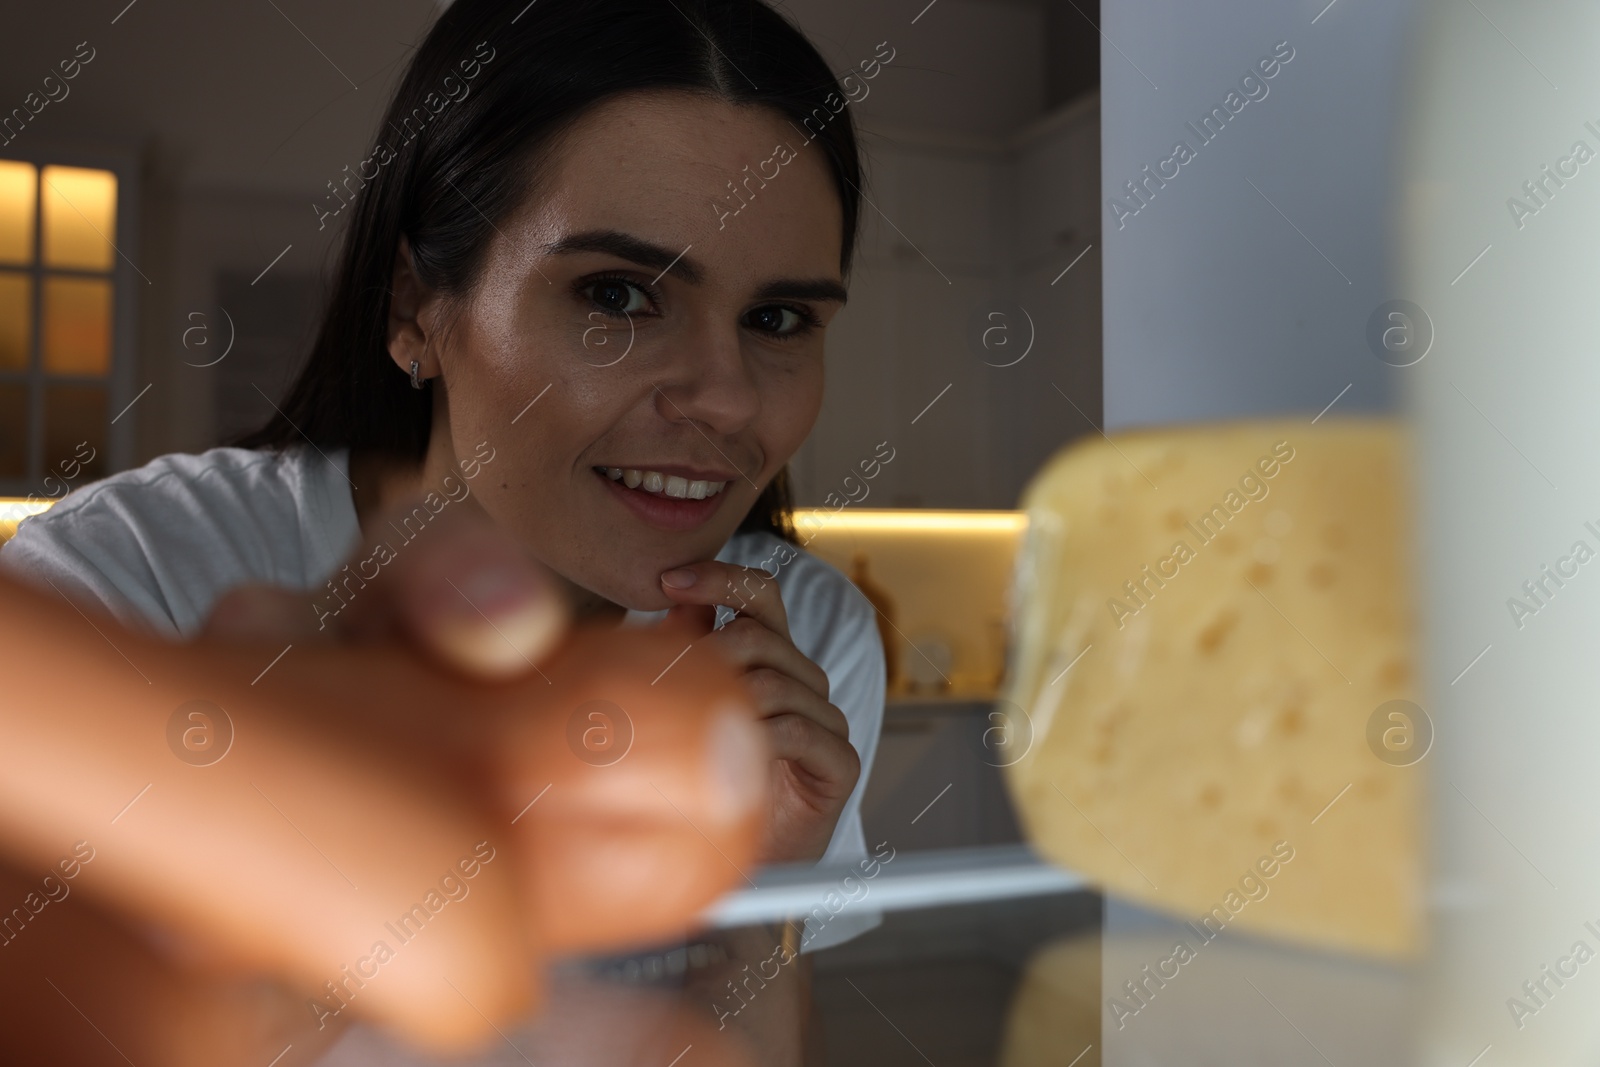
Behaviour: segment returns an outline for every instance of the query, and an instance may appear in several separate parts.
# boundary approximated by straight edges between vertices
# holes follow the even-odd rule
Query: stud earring
[[[412,388],[419,390],[423,388],[422,380],[419,377],[419,362],[414,360],[410,362],[410,380]]]

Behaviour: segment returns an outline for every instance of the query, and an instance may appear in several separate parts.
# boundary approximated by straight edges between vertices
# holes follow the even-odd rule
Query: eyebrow
[[[691,284],[700,284],[704,279],[704,272],[697,262],[686,254],[687,249],[676,252],[666,247],[620,231],[610,230],[594,230],[569,234],[544,246],[543,251],[549,255],[584,253],[610,254],[656,271],[672,274]],[[812,279],[779,279],[765,283],[756,294],[758,299],[797,299],[846,302],[848,294],[841,282],[826,278]]]

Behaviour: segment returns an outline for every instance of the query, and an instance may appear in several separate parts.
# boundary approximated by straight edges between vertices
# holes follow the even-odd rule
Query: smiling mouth
[[[720,494],[728,483],[724,481],[693,480],[648,469],[605,467],[595,467],[596,472],[631,489],[654,495],[676,499],[703,500]]]

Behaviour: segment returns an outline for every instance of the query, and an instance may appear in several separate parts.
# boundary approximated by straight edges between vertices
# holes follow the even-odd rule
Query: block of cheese
[[[1097,928],[1044,945],[1027,961],[1009,1004],[998,1060],[1000,1067],[1101,1067],[1101,1008],[1102,970],[1101,931]]]
[[[1007,690],[1023,755],[1006,768],[1007,781],[1029,838],[1043,854],[1123,897],[1188,920],[1201,941],[1233,928],[1361,954],[1404,958],[1419,940],[1421,781],[1431,729],[1417,705],[1412,581],[1406,562],[1408,470],[1401,428],[1392,421],[1301,419],[1184,427],[1091,439],[1055,456],[1025,491],[1029,523],[1014,587],[1014,652]]]

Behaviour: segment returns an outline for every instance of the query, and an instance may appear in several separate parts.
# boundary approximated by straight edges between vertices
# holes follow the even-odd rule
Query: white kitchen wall
[[[851,281],[851,301],[829,330],[827,395],[817,428],[794,465],[800,502],[820,505],[881,441],[895,448],[895,460],[870,488],[869,506],[1013,508],[1024,480],[1061,444],[1088,430],[1100,413],[1098,244],[1098,105],[1091,96],[1031,125],[1014,138],[974,138],[869,128],[864,139],[871,165],[863,242]]]

